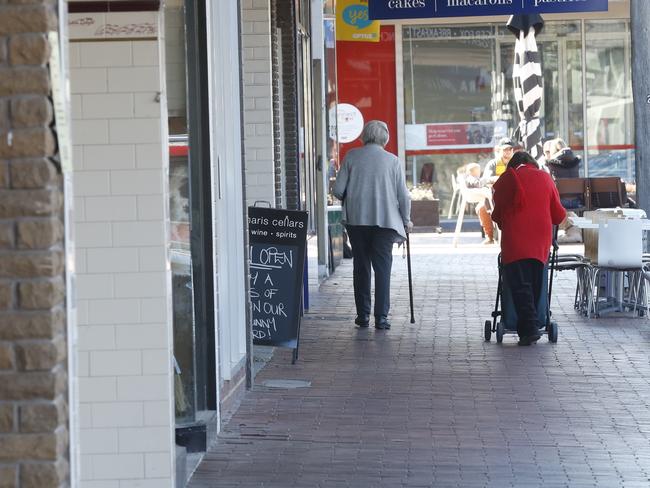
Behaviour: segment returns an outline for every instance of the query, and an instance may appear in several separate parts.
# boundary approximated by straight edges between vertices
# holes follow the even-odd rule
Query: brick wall
[[[282,125],[282,135],[278,126],[276,126],[274,137],[276,144],[284,144],[281,151],[284,160],[280,159],[275,160],[276,173],[283,174],[285,191],[284,200],[285,209],[300,209],[300,203],[298,169],[298,133],[297,118],[298,114],[297,91],[296,32],[295,3],[278,0],[272,0],[272,13],[274,17],[273,23],[281,32],[281,38],[277,41],[282,45],[282,59],[278,62],[282,73],[281,83],[282,103],[278,116],[283,118]],[[279,169],[284,165],[283,171]],[[277,152],[276,158],[281,153]]]
[[[172,486],[174,433],[171,364],[171,324],[169,306],[171,302],[167,255],[168,236],[166,222],[168,203],[166,143],[164,139],[166,121],[158,95],[161,91],[160,40],[77,41],[73,38],[70,47],[71,84],[73,114],[77,268],[78,278],[79,369],[81,486],[111,488],[134,486],[163,488]],[[129,12],[131,19],[140,14]]]
[[[295,22],[294,3],[276,0],[242,0],[242,33],[243,57],[245,139],[246,164],[246,186],[248,205],[257,200],[268,200],[278,207],[297,209],[300,204],[298,173],[298,148]]]
[[[271,0],[271,43],[272,65],[272,84],[273,96],[272,105],[273,117],[274,161],[276,206],[284,208],[286,204],[284,192],[285,178],[285,163],[283,141],[283,122],[281,80],[282,59],[281,61],[282,46],[277,23],[277,9],[275,0]]]
[[[55,135],[50,126],[54,120],[50,97],[50,78],[47,66],[50,50],[46,32],[56,29],[56,2],[44,1],[0,3],[0,487],[43,488],[68,485],[68,449],[65,303],[63,197],[61,172],[55,158],[56,146]]]
[[[247,205],[251,205],[257,200],[264,200],[275,204],[274,169],[273,123],[271,73],[271,29],[269,0],[241,0],[242,16],[243,82],[246,182]]]

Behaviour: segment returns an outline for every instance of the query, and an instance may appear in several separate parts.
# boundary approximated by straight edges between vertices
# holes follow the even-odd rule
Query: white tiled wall
[[[169,289],[166,244],[166,160],[162,143],[165,123],[157,96],[162,89],[157,40],[126,41],[84,41],[71,43],[71,88],[73,100],[74,180],[75,195],[79,324],[79,377],[82,488],[171,487],[173,468],[173,403],[170,355],[171,347],[170,318],[168,314]]]
[[[259,199],[275,203],[273,147],[273,113],[270,105],[273,97],[271,74],[271,39],[270,2],[250,0],[242,0],[242,25],[244,116],[246,168],[246,195],[249,206]]]
[[[168,1],[165,4],[165,27],[164,31],[165,41],[165,53],[167,93],[167,105],[170,116],[183,116],[186,112],[186,95],[187,91],[186,82],[185,57],[185,21],[183,15],[184,10],[182,2]]]

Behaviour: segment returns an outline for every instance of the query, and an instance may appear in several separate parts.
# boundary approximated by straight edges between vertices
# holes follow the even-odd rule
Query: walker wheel
[[[484,326],[484,335],[485,341],[490,341],[491,337],[491,326],[492,324],[490,320],[486,320]]]
[[[503,342],[504,332],[504,327],[503,325],[500,321],[497,325],[496,332],[496,339],[499,344]]]
[[[548,338],[549,342],[553,343],[557,343],[558,337],[558,327],[557,323],[552,321],[549,325],[548,334]]]

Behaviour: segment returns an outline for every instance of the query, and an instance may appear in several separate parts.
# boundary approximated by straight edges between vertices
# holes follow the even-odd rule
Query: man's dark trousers
[[[371,305],[371,272],[374,268],[375,276],[375,295],[374,314],[375,318],[387,317],[390,306],[390,279],[392,263],[392,250],[396,235],[395,230],[373,226],[356,226],[348,225],[346,227],[352,248],[353,260],[353,279],[356,309],[359,316],[369,316]]]
[[[520,338],[538,335],[541,325],[538,318],[537,307],[542,289],[543,281],[544,263],[534,259],[524,259],[507,264],[503,266],[503,272],[512,296],[518,319],[517,324],[517,332]]]

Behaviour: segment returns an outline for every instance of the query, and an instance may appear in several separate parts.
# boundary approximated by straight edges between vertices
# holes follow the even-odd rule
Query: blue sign
[[[374,20],[383,19],[402,19],[425,18],[435,17],[436,5],[436,0],[369,0],[369,17]]]
[[[604,11],[608,11],[608,0],[369,0],[369,16],[371,20],[386,19],[404,19],[450,17],[509,15],[537,13],[568,13]]]

